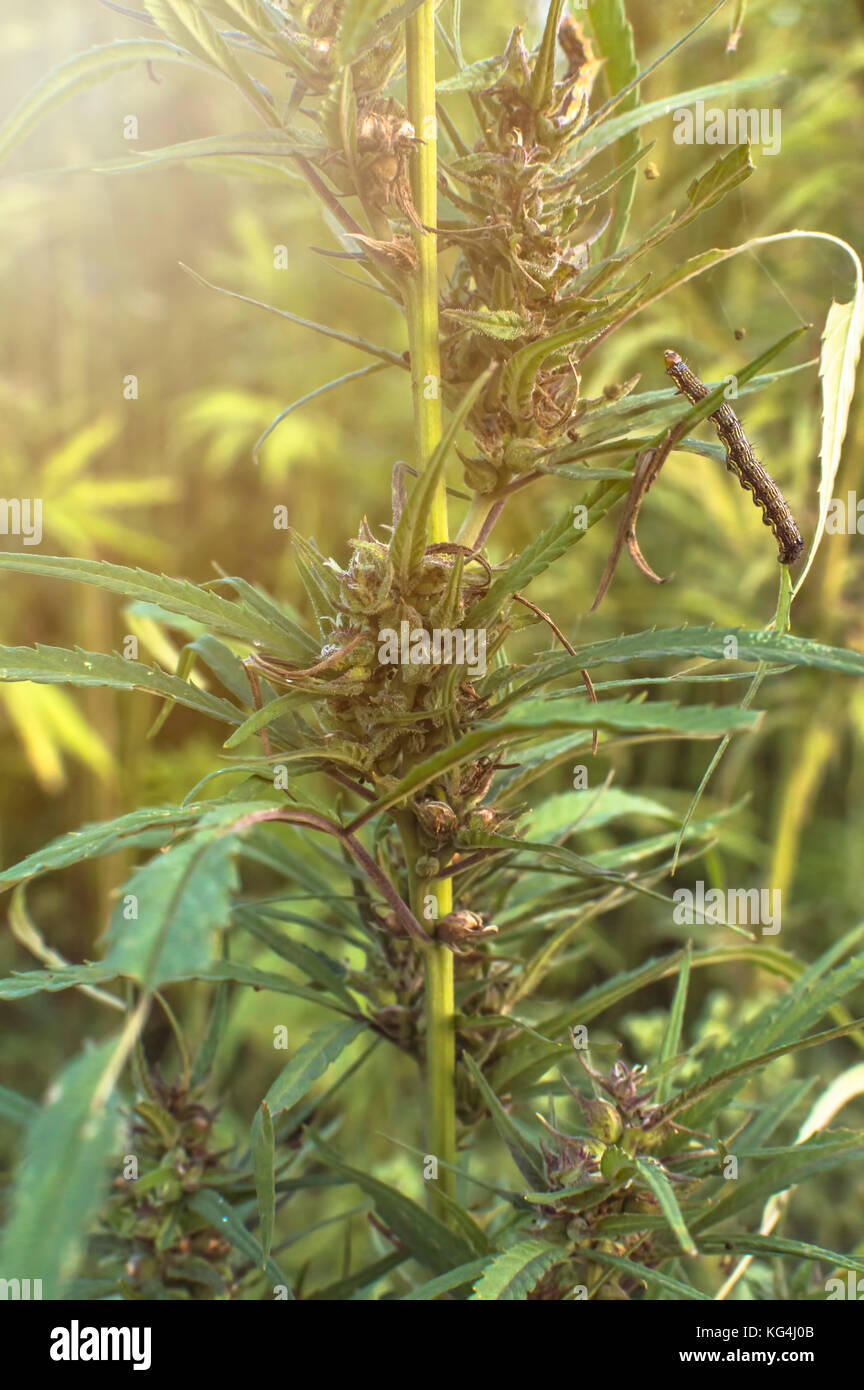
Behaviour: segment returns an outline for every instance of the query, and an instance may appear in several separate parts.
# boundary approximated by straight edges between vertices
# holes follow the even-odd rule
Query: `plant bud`
[[[434,558],[428,557],[423,560],[418,571],[412,579],[412,590],[414,595],[428,596],[437,594],[446,587],[449,575],[447,566]]]
[[[499,475],[493,464],[484,459],[472,458],[464,461],[464,475],[466,483],[477,492],[484,493],[492,492],[499,484]]]
[[[385,602],[393,583],[393,569],[386,548],[373,543],[354,540],[354,552],[347,572],[343,576],[341,592],[342,602],[349,611],[363,614],[377,612]]]
[[[624,1128],[621,1118],[616,1108],[607,1100],[600,1098],[590,1098],[579,1095],[578,1099],[591,1134],[610,1144],[616,1144],[622,1136]]]
[[[529,439],[514,439],[507,443],[504,450],[503,460],[505,467],[509,473],[519,475],[530,472],[537,467],[546,451],[544,445],[538,441]]]
[[[653,1213],[658,1210],[658,1204],[656,1199],[649,1192],[641,1191],[634,1191],[628,1198],[626,1204],[626,1210],[640,1214]]]

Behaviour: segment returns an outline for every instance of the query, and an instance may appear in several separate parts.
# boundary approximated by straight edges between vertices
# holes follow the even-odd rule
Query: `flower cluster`
[[[445,744],[448,734],[462,732],[482,714],[487,702],[453,652],[465,653],[464,615],[490,584],[490,568],[455,545],[426,547],[418,564],[400,573],[388,544],[377,540],[364,520],[345,569],[323,557],[311,543],[295,536],[295,557],[309,592],[319,596],[318,616],[322,643],[319,659],[303,670],[265,656],[256,658],[255,664],[272,683],[284,685],[314,705],[325,739],[322,752],[351,767],[354,774],[382,791],[416,762]],[[505,636],[506,621],[502,618],[482,633],[485,656],[492,657]],[[413,637],[411,648],[392,660],[393,639],[384,640],[388,633]],[[474,799],[471,786],[454,786],[454,797],[465,806]],[[430,634],[447,633],[449,642],[432,641]],[[476,773],[463,771],[462,778],[475,779]]]
[[[230,1299],[238,1293],[236,1276],[229,1259],[231,1246],[222,1233],[189,1207],[189,1198],[213,1181],[224,1155],[212,1148],[212,1131],[215,1114],[201,1103],[198,1093],[179,1082],[169,1085],[154,1076],[149,1079],[150,1094],[136,1103],[129,1138],[130,1153],[124,1161],[135,1160],[135,1174],[117,1176],[104,1219],[109,1233],[102,1237],[112,1269],[120,1252],[124,1269],[119,1288],[125,1298],[144,1299],[167,1296],[177,1299]]]

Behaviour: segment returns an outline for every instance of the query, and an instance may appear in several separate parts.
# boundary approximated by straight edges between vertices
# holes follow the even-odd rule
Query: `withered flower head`
[[[493,925],[484,925],[483,916],[463,908],[446,915],[437,924],[437,937],[456,954],[468,954],[478,941],[497,934],[498,928]]]

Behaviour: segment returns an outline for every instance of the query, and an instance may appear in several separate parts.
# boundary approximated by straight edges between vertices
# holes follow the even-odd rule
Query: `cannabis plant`
[[[179,163],[262,176],[319,199],[335,259],[403,315],[408,338],[383,346],[266,303],[258,306],[366,354],[363,374],[400,373],[414,405],[411,462],[381,463],[379,513],[361,517],[340,497],[345,545],[332,557],[302,532],[303,495],[295,498],[290,545],[307,600],[300,611],[263,591],[250,554],[246,573],[198,583],[91,559],[4,552],[0,568],[106,589],[184,644],[176,671],[122,654],[39,646],[2,650],[2,680],[145,691],[162,701],[154,738],[176,705],[220,726],[226,754],[177,804],[131,808],[117,819],[76,829],[2,872],[13,932],[43,963],[0,982],[5,1000],[73,988],[123,1020],[66,1066],[40,1107],[9,1091],[4,1109],[25,1127],[19,1174],[9,1198],[0,1272],[92,1298],[690,1299],[726,1295],[752,1258],[770,1295],[768,1255],[790,1257],[794,1298],[820,1292],[812,1271],[864,1270],[861,1258],[774,1233],[790,1188],[861,1156],[860,1133],[827,1126],[854,1086],[838,1077],[832,1103],[787,1136],[807,1090],[789,1060],[797,1051],[863,1032],[845,1004],[864,979],[859,927],[807,965],[722,910],[703,911],[714,936],[624,968],[601,949],[601,976],[582,969],[596,923],[611,937],[625,905],[671,923],[700,861],[734,832],[739,806],[699,808],[704,781],[687,805],[610,784],[595,769],[641,743],[719,740],[710,768],[762,719],[754,701],[768,676],[793,684],[800,666],[862,676],[864,657],[789,633],[791,607],[821,538],[850,402],[862,324],[860,264],[854,302],[830,307],[823,338],[822,504],[805,569],[792,589],[799,534],[779,491],[754,459],[723,384],[705,387],[670,348],[670,388],[640,392],[638,376],[603,379],[603,353],[611,334],[746,246],[704,251],[657,279],[651,254],[749,178],[754,168],[746,139],[706,162],[682,204],[636,236],[629,221],[640,189],[657,193],[640,132],[653,118],[737,91],[735,78],[645,103],[641,82],[720,8],[643,68],[622,0],[550,1],[537,43],[516,28],[501,54],[465,62],[458,2],[355,0],[147,0],[141,14],[112,5],[140,34],[82,54],[49,75],[6,122],[1,143],[10,150],[46,111],[115,70],[148,63],[170,93],[169,65],[184,64],[229,81],[250,108],[250,128],[136,154],[113,168]],[[624,500],[606,574],[589,578],[602,599],[624,544],[649,580],[657,579],[635,541],[639,505],[672,449],[733,466],[784,539],[777,610],[768,626],[651,628],[576,646],[567,589],[551,583],[549,613],[529,591]],[[247,1134],[224,1119],[212,1068],[233,1000],[242,990],[271,991],[330,1014],[308,1037],[288,1030],[288,1059],[264,1095],[248,1095]],[[38,876],[118,850],[135,857],[94,960],[72,964],[44,943],[27,915],[26,888]],[[392,1184],[340,1144],[339,1122],[358,1072],[380,1051],[415,1066],[425,1092],[425,1134],[419,1147],[410,1114],[395,1141],[416,1181]],[[329,1187],[360,1189],[368,1222],[327,1283],[314,1285],[289,1259],[296,1196]],[[777,987],[723,1024],[688,1013],[692,973],[732,964],[764,970]],[[668,1013],[640,1045],[617,1031],[618,1006],[655,985]],[[769,388],[795,332],[735,370],[737,394]],[[531,540],[508,555],[495,526],[517,507]],[[164,1015],[177,1059],[155,1063],[144,1030]],[[351,1063],[326,1090],[315,1086],[350,1048]],[[720,683],[745,676],[747,693],[737,702]],[[674,678],[677,700],[653,698],[653,686]],[[771,1063],[782,1085],[752,1091]],[[691,433],[710,415],[720,442]],[[356,1207],[327,1218],[348,1231]],[[538,492],[557,514],[543,526]]]

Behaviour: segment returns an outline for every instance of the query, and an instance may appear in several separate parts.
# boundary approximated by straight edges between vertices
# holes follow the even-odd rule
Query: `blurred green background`
[[[284,406],[365,362],[355,351],[203,288],[181,270],[180,261],[221,285],[403,351],[404,325],[381,296],[368,293],[312,248],[335,245],[310,194],[291,172],[268,182],[182,165],[131,173],[65,172],[180,140],[252,127],[249,112],[220,81],[166,65],[113,77],[51,116],[14,156],[0,183],[0,278],[3,288],[0,493],[44,499],[43,553],[91,556],[209,581],[220,567],[305,607],[274,507],[341,561],[363,515],[377,528],[387,521],[392,463],[410,456],[410,401],[403,376],[388,371],[319,397],[285,420],[253,462],[253,441]],[[643,95],[659,97],[728,75],[778,73],[777,85],[737,98],[735,105],[780,106],[783,149],[774,158],[754,149],[755,177],[648,259],[657,279],[694,252],[796,227],[827,231],[860,247],[864,121],[864,6],[851,0],[751,0],[737,54],[726,54],[726,11],[646,82]],[[691,875],[783,887],[783,945],[807,961],[860,918],[864,821],[863,692],[844,677],[800,670],[766,684],[757,703],[771,712],[758,735],[736,741],[709,790],[705,810],[743,800],[718,854]],[[641,514],[640,545],[668,585],[652,587],[624,559],[597,615],[586,616],[618,522],[614,513],[530,592],[575,642],[687,622],[760,627],[773,617],[779,573],[774,546],[748,496],[713,462],[679,453],[667,463]],[[178,710],[153,742],[145,737],[157,709],[147,696],[7,685],[0,689],[0,856],[9,864],[68,828],[140,805],[179,799],[219,758],[219,731]],[[665,387],[662,349],[675,346],[708,381],[726,376],[803,321],[814,327],[776,366],[815,361],[828,305],[852,298],[851,264],[838,247],[802,240],[737,257],[641,315],[588,360],[586,394],[641,373],[641,390]],[[176,656],[160,635],[99,591],[11,575],[3,576],[0,639],[10,645],[41,641],[110,651],[136,632],[144,655],[168,663]],[[53,65],[93,44],[139,35],[140,25],[89,0],[45,0],[37,7],[7,5],[0,15],[3,114]],[[808,540],[817,514],[820,397],[816,365],[743,402],[740,412],[761,457],[784,490]],[[70,991],[3,1005],[2,1081],[37,1097],[61,1062],[108,1026],[87,1000]],[[218,1062],[229,1114],[244,1122],[275,1073],[270,1028],[283,1021],[300,1037],[320,1020],[312,1006],[254,993],[238,998]],[[864,647],[862,538],[828,536],[793,614],[794,631],[840,646]],[[27,907],[48,941],[73,960],[96,957],[110,892],[125,867],[112,859],[36,882]],[[347,1156],[385,1178],[403,1159],[376,1131],[406,1133],[419,1082],[403,1056],[381,1048],[361,1081],[372,1110],[354,1100],[338,1142]],[[571,968],[579,987],[706,929],[674,928],[642,900],[593,925],[588,964]],[[617,786],[677,788],[683,812],[711,755],[710,745],[647,743],[610,750],[590,770],[595,787],[613,766]],[[717,151],[674,145],[669,118],[644,130],[659,177],[638,184],[633,235],[683,203],[688,185]],[[522,495],[497,526],[491,554],[499,562],[578,498],[573,483],[549,479]],[[514,23],[536,43],[542,6],[473,0],[465,14],[467,60],[500,52]],[[629,0],[639,56],[645,66],[709,8],[703,0]],[[766,979],[731,969],[694,982],[693,1037],[721,1024],[734,999],[776,987]],[[812,1229],[823,1244],[849,1248],[859,1238],[864,1179],[832,1178],[833,1205]],[[668,995],[645,996],[646,1013],[615,1028],[635,1061],[656,1033]],[[854,406],[836,496],[861,487],[862,400]],[[0,934],[1,973],[35,965],[7,930]],[[849,1061],[850,1043],[831,1055],[799,1063],[821,1077]],[[147,1044],[154,1056],[169,1043],[156,1026]],[[745,685],[717,687],[716,698],[741,698]],[[138,377],[138,399],[123,398],[128,376]],[[274,267],[274,247],[288,247],[287,267]],[[138,140],[124,139],[128,116],[137,118]],[[204,1004],[190,1001],[193,1029]]]

